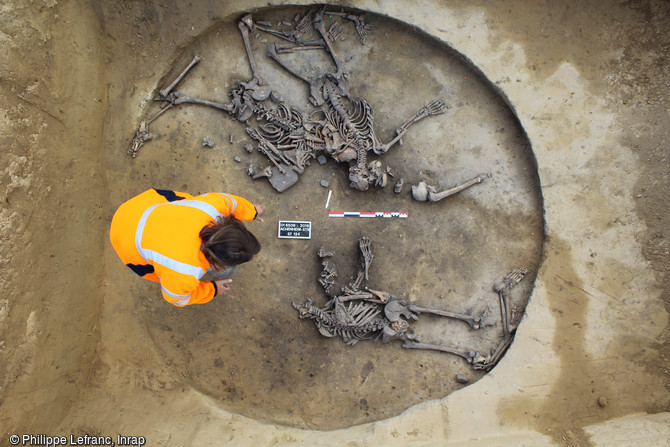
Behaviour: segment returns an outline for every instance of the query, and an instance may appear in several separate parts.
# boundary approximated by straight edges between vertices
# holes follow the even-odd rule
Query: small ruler
[[[408,218],[408,212],[329,212],[329,217],[350,217],[373,218],[377,217],[388,218]]]

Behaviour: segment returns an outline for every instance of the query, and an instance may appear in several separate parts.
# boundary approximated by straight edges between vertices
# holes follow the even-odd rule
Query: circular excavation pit
[[[284,7],[251,11],[252,25],[238,26],[241,16],[230,17],[196,38],[169,67],[154,67],[152,98],[172,83],[195,56],[201,58],[169,92],[226,105],[230,102],[229,93],[253,77],[240,29],[246,29],[258,79],[289,109],[300,111],[306,122],[323,121],[332,103],[313,106],[308,80],[332,78],[338,62],[351,99],[340,97],[347,114],[354,110],[352,99],[363,98],[374,111],[373,130],[381,144],[392,141],[407,120],[433,100],[444,100],[446,108],[411,125],[400,141],[382,154],[367,153],[367,161],[380,160],[388,185],[361,191],[350,187],[350,163],[340,162],[322,149],[314,154],[328,156],[324,165],[311,158],[295,184],[280,194],[266,178],[252,179],[251,175],[274,163],[257,149],[259,142],[246,131],[265,123],[241,112],[185,103],[171,108],[148,125],[153,138],[135,146],[135,158],[126,170],[107,173],[116,204],[149,187],[166,188],[193,193],[220,191],[239,195],[266,206],[265,222],[248,224],[264,246],[254,261],[237,268],[231,292],[205,305],[175,308],[162,301],[156,287],[126,274],[115,300],[135,296],[133,315],[143,323],[164,364],[162,373],[148,375],[149,388],[160,390],[179,386],[192,387],[212,397],[223,409],[265,422],[321,430],[345,427],[395,416],[416,403],[445,396],[486,374],[457,355],[427,350],[402,349],[402,341],[365,340],[350,347],[340,338],[324,338],[310,319],[301,320],[292,303],[303,304],[310,297],[319,308],[329,300],[320,284],[321,260],[316,253],[322,248],[332,253],[337,266],[334,293],[355,280],[359,265],[358,240],[369,237],[373,256],[368,279],[360,284],[424,307],[487,318],[496,324],[475,330],[463,321],[422,313],[409,327],[425,343],[473,351],[486,359],[504,340],[500,297],[493,285],[516,268],[527,269],[527,276],[510,292],[510,314],[519,318],[528,301],[542,253],[543,233],[542,198],[530,143],[514,115],[494,87],[454,51],[413,28],[392,19],[369,13],[359,23],[360,11],[325,10],[321,16],[332,45],[332,54],[325,47],[279,53],[284,67],[267,55],[270,44],[287,45],[285,37],[299,27],[307,39],[318,37],[313,20],[319,9]],[[419,202],[412,199],[411,186],[423,181],[440,192],[479,176],[483,181],[459,193],[435,202]],[[311,221],[311,240],[277,238],[278,220]],[[408,218],[332,218],[328,211],[367,211],[408,212]],[[161,102],[145,101],[136,121],[151,119]],[[117,125],[119,139],[132,137],[132,130]],[[398,194],[393,187],[402,178],[404,186]],[[264,105],[277,109],[279,102],[270,99]]]

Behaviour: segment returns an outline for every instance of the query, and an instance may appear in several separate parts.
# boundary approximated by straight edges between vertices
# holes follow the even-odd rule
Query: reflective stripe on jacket
[[[217,217],[232,215],[243,221],[253,220],[256,215],[255,206],[242,197],[220,193],[208,193],[195,197],[187,193],[153,189],[144,192],[121,205],[113,217],[110,232],[111,242],[122,261],[142,277],[160,283],[164,299],[177,306],[209,302],[214,297],[214,285],[208,281],[200,281],[210,265],[201,250],[200,230],[205,226],[214,222]]]

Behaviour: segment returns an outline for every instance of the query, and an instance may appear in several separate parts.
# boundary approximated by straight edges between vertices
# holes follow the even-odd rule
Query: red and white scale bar
[[[329,217],[350,217],[373,218],[377,217],[390,218],[408,218],[408,212],[329,212]]]

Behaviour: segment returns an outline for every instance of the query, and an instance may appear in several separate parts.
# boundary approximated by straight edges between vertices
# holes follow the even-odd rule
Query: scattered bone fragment
[[[233,134],[230,134],[229,141],[230,144],[233,144],[234,143],[234,139]]]
[[[434,188],[428,187],[428,198],[430,202],[435,202],[455,194],[474,185],[482,182],[484,178],[483,176],[477,176],[469,181],[457,186],[438,193]]]
[[[387,143],[380,146],[375,149],[375,153],[379,154],[384,153],[390,149],[394,144],[401,140],[403,136],[407,133],[409,127],[424,118],[434,115],[444,113],[444,110],[448,108],[445,102],[440,99],[435,99],[416,113],[399,128],[396,131],[396,137]]]
[[[202,146],[206,146],[211,148],[214,147],[214,142],[207,136],[206,135],[203,139]]]
[[[247,143],[246,145],[245,143],[244,149],[249,153],[253,153],[254,149],[253,145],[249,143]]]
[[[177,77],[169,86],[164,89],[160,90],[159,93],[161,98],[165,98],[171,93],[174,88],[185,76],[191,68],[202,59],[196,55],[187,66]]]
[[[136,157],[137,153],[144,143],[145,142],[151,140],[154,136],[148,132],[148,121],[142,121],[138,129],[135,134],[131,144],[131,148],[128,152],[133,158]]]
[[[481,183],[485,177],[480,175],[462,184],[438,193],[435,188],[431,186],[427,186],[424,181],[419,182],[419,185],[412,185],[412,194],[414,199],[418,201],[423,201],[436,202],[450,196],[462,191],[476,184]]]
[[[249,33],[256,30],[251,14],[246,14],[238,23],[238,28],[242,36],[245,48],[252,72],[252,80],[247,84],[250,89],[262,83],[258,75],[257,68],[253,57],[249,40]],[[239,119],[239,114],[246,104],[241,103],[239,95],[236,98],[233,91],[233,105],[237,112],[237,119]]]
[[[501,319],[503,327],[503,338],[495,350],[482,361],[474,365],[474,369],[482,369],[488,371],[495,366],[505,353],[513,341],[515,333],[521,318],[521,311],[515,310],[511,310],[509,301],[511,289],[515,286],[526,276],[527,269],[515,269],[501,280],[494,284],[493,289],[499,296],[501,311]]]
[[[423,313],[427,313],[460,320],[470,325],[472,329],[479,329],[483,327],[492,326],[496,324],[493,320],[488,318],[483,314],[480,316],[473,316],[441,310],[424,308],[411,303],[407,304],[402,301],[395,301],[394,303],[388,305],[385,311],[390,319],[395,319],[398,315],[411,316],[415,319],[414,316]]]
[[[390,303],[392,296],[390,293],[383,291],[379,291],[371,289],[366,287],[366,290],[370,292],[373,295],[378,298],[378,301],[369,300],[372,302],[377,302],[383,304]],[[388,311],[389,305],[384,308],[385,315],[389,318],[390,321],[396,321],[398,318],[390,318]]]
[[[607,406],[608,405],[608,401],[606,397],[602,396],[600,396],[597,401],[599,406],[603,408]]]
[[[428,193],[427,189],[426,184],[424,181],[420,181],[418,185],[412,185],[412,194],[413,198],[417,201],[426,201],[428,198]]]
[[[263,177],[270,178],[272,175],[272,168],[271,166],[267,166],[267,167],[260,171],[256,173],[252,176],[253,179],[257,179]]]
[[[322,270],[320,274],[319,282],[322,286],[326,294],[330,296],[332,287],[333,287],[335,281],[335,277],[337,277],[337,269],[336,264],[329,258],[333,258],[333,253],[325,250],[322,247],[317,254],[321,259],[322,265]]]
[[[349,13],[334,11],[326,11],[326,14],[331,15],[337,15],[354,22],[356,30],[359,36],[361,44],[365,44],[367,37],[367,31],[372,29],[372,24],[366,24],[364,20],[364,15],[349,14]]]
[[[194,104],[211,107],[229,113],[233,112],[233,106],[229,104],[223,104],[191,97],[180,92],[174,92],[166,97],[159,99],[163,102],[161,111],[165,111],[174,106],[184,104]],[[244,120],[237,117],[240,121],[244,121]],[[152,120],[156,118],[158,116],[154,116]]]
[[[483,327],[496,325],[494,321],[483,314],[480,316],[473,316],[439,310],[428,309],[411,304],[407,306],[410,311],[417,314],[426,313],[457,319],[466,322],[473,329],[479,329]]]
[[[235,161],[239,163],[241,162],[241,158],[239,156],[235,156],[234,158],[234,162]]]
[[[511,289],[519,283],[528,272],[524,269],[516,269],[506,276],[500,281],[493,285],[493,290],[499,294],[501,310],[501,316],[505,338],[509,338],[516,328],[512,321],[511,310],[509,302],[509,296]]]
[[[461,357],[471,364],[476,364],[482,357],[477,352],[466,349],[460,349],[444,346],[426,343],[422,343],[417,341],[407,340],[403,342],[403,348],[410,349],[415,349],[434,350],[448,353],[460,356]]]
[[[402,190],[404,182],[404,181],[401,177],[395,184],[394,189],[394,193],[396,194],[400,194]]]
[[[369,280],[369,268],[374,257],[371,251],[371,240],[367,237],[362,237],[359,241],[359,247],[361,254],[363,258],[363,269],[365,280]]]
[[[328,31],[328,38],[331,40],[336,40],[341,37],[344,30],[343,26],[338,23],[339,22],[334,22],[331,26]]]

